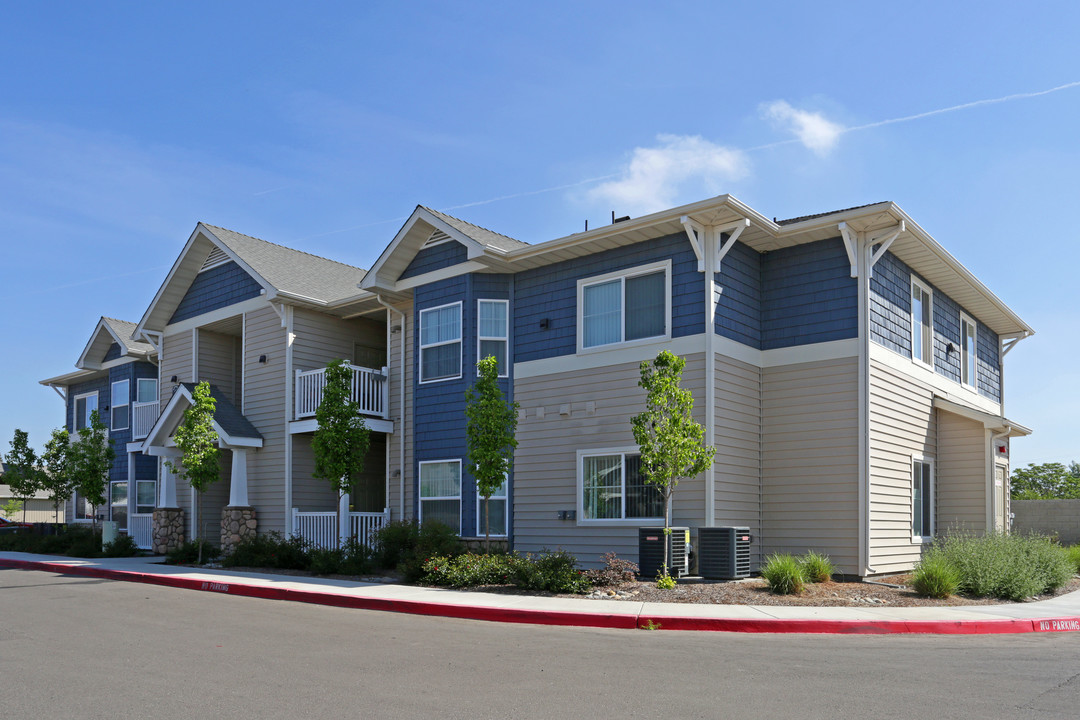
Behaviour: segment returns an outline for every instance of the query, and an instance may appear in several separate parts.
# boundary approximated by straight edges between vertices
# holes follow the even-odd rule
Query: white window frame
[[[909,299],[911,303],[911,354],[912,360],[926,367],[934,368],[934,310],[933,291],[925,284],[912,275],[909,293]],[[916,287],[922,292],[925,302],[929,304],[929,319],[927,328],[923,331],[922,335],[925,351],[930,360],[920,357],[916,357],[915,350],[916,322],[917,324],[914,302],[914,291]],[[922,321],[919,317],[917,326],[922,327]]]
[[[477,363],[482,358],[481,353],[481,347],[482,341],[500,341],[504,343],[505,347],[504,355],[505,359],[505,363],[502,371],[498,373],[498,378],[505,378],[509,377],[509,366],[511,361],[509,351],[509,330],[510,326],[509,305],[509,300],[504,300],[483,298],[477,300]],[[480,308],[484,303],[493,304],[501,304],[504,309],[506,321],[506,336],[482,336],[480,333]],[[479,367],[477,367],[477,376],[479,376]]]
[[[660,516],[643,518],[625,518],[626,487],[625,456],[630,455],[640,455],[640,447],[636,446],[628,446],[578,450],[576,464],[577,488],[576,492],[577,498],[577,524],[586,526],[590,525],[624,527],[637,527],[663,524],[662,510]],[[586,457],[609,456],[621,455],[623,464],[622,481],[622,488],[623,518],[587,518],[585,514],[584,487],[584,461]]]
[[[143,402],[148,403],[159,402],[159,393],[158,380],[155,378],[136,378],[136,390],[134,402]],[[139,390],[143,383],[152,383],[154,388],[153,396],[151,400],[145,401],[141,401],[138,399],[141,394]]]
[[[93,397],[96,404],[93,409],[98,410],[100,415],[100,400],[98,390],[77,395],[73,399],[73,412],[71,433],[76,434],[79,428],[78,413],[78,401]],[[89,418],[92,411],[87,413],[84,419],[84,427],[90,427],[90,422]]]
[[[670,339],[672,331],[671,270],[671,259],[662,261],[577,280],[577,353],[584,353],[601,351],[613,348],[655,343],[659,341]],[[609,343],[586,347],[584,343],[585,336],[584,319],[584,294],[587,287],[616,280],[620,280],[621,292],[620,321],[620,339],[625,337],[625,284],[627,279],[654,273],[663,270],[665,278],[664,301],[665,305],[664,316],[665,329],[664,334],[631,340],[622,339]]]
[[[932,542],[936,526],[936,470],[933,458],[916,455],[912,455],[909,477],[911,484],[911,523],[910,521],[912,542],[923,544]],[[915,515],[915,471],[917,464],[929,466],[929,518],[923,518],[923,532],[928,534],[916,535],[914,527]]]
[[[463,509],[462,497],[463,490],[462,463],[461,459],[448,458],[439,460],[423,461],[418,462],[417,485],[418,519],[419,524],[423,525],[423,509],[425,500],[457,500],[459,505],[459,513],[457,533],[460,537],[463,525],[462,519]],[[433,464],[454,464],[458,465],[459,491],[456,496],[437,496],[425,497],[421,494],[423,486],[422,479],[422,466]]]
[[[114,381],[110,385],[110,422],[109,426],[112,431],[127,430],[131,425],[131,383],[129,379]],[[127,385],[127,402],[120,404],[115,404],[117,386],[122,384]],[[118,407],[122,407],[126,410],[124,415],[127,419],[126,423],[121,427],[116,426],[113,422],[115,416],[115,412]]]
[[[464,332],[462,312],[462,302],[458,301],[420,310],[418,322],[419,351],[418,356],[419,366],[417,370],[420,384],[426,384],[462,379],[463,351],[463,340]],[[423,343],[424,314],[456,305],[458,309],[459,334],[458,339],[427,344]],[[424,380],[423,371],[424,366],[423,357],[425,349],[447,345],[457,343],[459,348],[459,370],[457,375]]]
[[[156,480],[142,479],[135,479],[135,493],[131,500],[131,505],[133,509],[130,514],[145,515],[150,515],[157,506],[158,489]],[[150,504],[150,512],[146,513],[140,513],[138,508],[146,506],[140,506],[138,499],[138,486],[145,483],[153,486],[153,498]],[[129,487],[129,496],[132,490]]]
[[[504,525],[502,533],[491,532],[490,537],[507,537],[508,533],[509,519],[508,488],[508,479],[504,477],[502,488],[502,495],[494,493],[490,496],[490,500],[501,500],[506,504],[506,508],[504,512]],[[483,537],[482,527],[483,509],[484,505],[483,498],[477,490],[476,497],[476,537]]]
[[[962,385],[973,390],[978,390],[977,375],[978,368],[977,361],[978,325],[972,317],[960,311],[960,380]],[[968,352],[966,341],[965,324],[970,326],[972,330],[972,346],[970,354],[971,371],[970,383],[963,380],[968,361]]]
[[[90,523],[94,522],[94,518],[98,513],[98,508],[90,503],[92,518],[81,518],[77,517],[77,513],[80,503],[86,501],[78,489],[74,489],[71,496],[72,512],[72,522],[77,523]]]

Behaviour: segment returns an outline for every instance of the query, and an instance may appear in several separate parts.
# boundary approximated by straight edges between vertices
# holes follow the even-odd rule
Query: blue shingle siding
[[[403,279],[463,263],[467,260],[467,247],[455,241],[448,241],[431,247],[423,248],[415,255],[410,263],[398,278]]]
[[[104,363],[118,358],[121,356],[121,348],[119,344],[114,342],[110,346],[103,359]]]
[[[467,470],[467,445],[464,416],[466,388],[475,380],[477,356],[477,299],[511,299],[510,317],[513,317],[513,287],[516,279],[508,275],[488,274],[468,274],[417,287],[414,292],[414,340],[417,351],[416,356],[413,413],[415,445],[415,477],[419,478],[420,461],[462,460],[461,533],[466,536],[476,535],[476,481]],[[420,311],[460,301],[462,308],[462,378],[420,384]],[[512,379],[502,379],[500,384],[505,395],[512,400]],[[513,364],[513,343],[512,336],[508,348],[511,373]],[[415,492],[414,511],[419,513],[419,492]],[[512,476],[509,491],[512,505]]]
[[[762,341],[762,256],[738,240],[723,259],[719,273],[715,273],[715,281],[722,289],[717,298],[715,332],[720,335],[759,349]],[[699,292],[696,301],[701,302],[702,296]]]
[[[761,257],[762,294],[761,307],[761,350],[854,338],[858,333],[858,288],[856,279],[850,277],[850,265],[841,239],[835,238],[769,252]]]
[[[68,390],[65,427],[74,435],[74,404],[77,396],[93,392],[98,393],[98,409],[104,423],[108,421],[103,416],[104,407],[109,405],[109,380],[107,376],[70,386]]]
[[[676,234],[517,273],[514,279],[514,299],[516,310],[514,317],[515,361],[521,362],[573,354],[577,352],[577,280],[628,269],[668,259],[672,259],[672,337],[704,333],[703,295],[704,291],[703,274],[697,271],[697,260],[685,235]],[[548,329],[541,328],[541,320],[548,320]]]
[[[912,270],[890,252],[886,253],[875,266],[870,284],[870,336],[873,341],[911,358],[911,286]],[[974,318],[973,314],[960,306],[956,302],[916,274],[915,278],[933,293],[934,357],[934,370],[942,376],[960,383],[960,312]],[[1000,402],[1000,370],[998,354],[998,336],[976,319],[978,330],[976,359],[977,371],[977,389],[980,394],[996,402]],[[949,341],[958,349],[950,354],[946,349]]]
[[[169,323],[173,323],[259,296],[262,286],[233,261],[199,273],[189,287],[184,297],[178,305]]]

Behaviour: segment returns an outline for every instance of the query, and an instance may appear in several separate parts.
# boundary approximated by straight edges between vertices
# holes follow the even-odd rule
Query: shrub
[[[960,575],[956,569],[941,552],[931,549],[915,567],[912,578],[912,584],[915,592],[924,597],[939,598],[946,598],[956,593],[960,585]]]
[[[455,557],[437,556],[423,562],[423,575],[421,580],[426,583],[446,587],[466,587],[482,585],[498,585],[510,583],[515,567],[521,560],[515,556],[506,554],[487,554],[466,553]]]
[[[139,554],[140,550],[133,539],[130,535],[119,535],[112,541],[105,545],[101,555],[108,558],[127,557],[133,557]]]
[[[625,583],[634,581],[636,576],[640,571],[639,565],[631,561],[618,558],[614,552],[608,552],[602,556],[604,568],[586,570],[585,575],[589,582],[594,586],[602,587],[619,585]]]
[[[955,532],[938,541],[934,546],[960,574],[960,591],[974,596],[999,598],[1016,601],[1055,590],[1065,584],[1074,573],[1065,550],[1046,537],[1037,535],[1008,535],[996,533],[979,536],[963,532]]]
[[[359,542],[354,538],[350,538],[341,548],[330,548],[313,547],[308,550],[308,569],[318,575],[330,575],[334,574],[349,575],[361,575],[367,573],[371,569],[370,556],[371,550]]]
[[[387,569],[395,569],[416,546],[419,538],[419,526],[417,522],[412,520],[400,520],[388,523],[376,532],[373,541],[374,549],[373,560],[377,567]]]
[[[200,540],[187,541],[166,554],[166,564],[193,564],[197,562],[199,557],[199,543],[203,543],[202,554],[203,562],[210,562],[217,558],[220,554],[220,549],[210,543],[204,539]]]
[[[1065,549],[1068,561],[1071,563],[1074,573],[1080,574],[1080,545],[1074,545]]]
[[[511,579],[515,585],[527,590],[538,590],[556,593],[583,593],[590,587],[589,582],[582,571],[577,568],[577,559],[571,554],[562,550],[552,552],[544,550],[538,557],[527,554],[520,558],[520,562],[515,563]]]
[[[669,574],[666,566],[665,565],[657,576],[656,583],[657,588],[663,590],[670,590],[675,588],[677,584],[676,579]]]
[[[821,583],[830,581],[834,570],[833,564],[828,556],[813,551],[809,551],[798,560],[805,581],[811,583]]]
[[[771,591],[776,594],[800,594],[804,589],[805,581],[800,564],[796,558],[789,554],[773,554],[766,559],[766,563],[761,569],[761,575],[768,583]]]
[[[309,552],[309,543],[299,536],[284,538],[280,533],[272,532],[270,533],[253,535],[243,540],[235,546],[231,553],[221,559],[222,564],[227,567],[258,567],[284,569],[307,569],[310,563]]]

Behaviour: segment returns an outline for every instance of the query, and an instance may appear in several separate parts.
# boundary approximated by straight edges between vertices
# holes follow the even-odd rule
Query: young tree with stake
[[[693,400],[691,392],[680,387],[681,377],[686,360],[664,349],[652,363],[645,361],[641,362],[639,384],[646,392],[646,410],[631,419],[633,436],[640,449],[641,467],[646,483],[659,489],[664,501],[664,556],[663,575],[667,575],[672,495],[680,479],[694,477],[711,467],[716,448],[702,444],[706,429],[692,419]]]
[[[315,464],[312,476],[326,480],[338,495],[338,517],[339,537],[347,519],[342,512],[344,495],[350,490],[354,478],[362,472],[370,442],[370,432],[360,414],[359,405],[351,398],[351,391],[353,370],[342,359],[335,359],[326,368],[322,399],[316,411],[317,428],[311,441]]]
[[[26,501],[32,497],[41,486],[42,473],[38,465],[38,460],[35,450],[29,445],[27,432],[17,428],[10,443],[11,450],[4,458],[7,467],[3,477],[4,481],[10,488],[14,497],[20,500],[24,523],[26,519]]]
[[[211,396],[208,382],[201,382],[196,385],[192,394],[192,404],[184,412],[182,421],[173,434],[173,440],[182,453],[179,464],[170,459],[165,461],[172,471],[186,480],[196,492],[197,502],[197,516],[202,523],[202,503],[204,491],[220,479],[219,450],[216,444],[219,439],[212,426],[217,401]],[[198,541],[198,564],[202,563],[202,553],[205,542],[201,532]]]
[[[469,471],[475,479],[478,493],[484,500],[485,524],[485,551],[490,551],[490,497],[501,488],[512,468],[514,450],[518,447],[515,436],[519,403],[506,401],[498,384],[498,365],[495,356],[488,356],[477,362],[479,376],[475,384],[466,390],[466,425]]]
[[[54,429],[41,457],[45,470],[42,481],[42,488],[50,493],[54,508],[54,521],[59,524],[59,506],[71,498],[74,490],[72,474],[72,462],[70,438],[69,433],[63,429]]]
[[[112,440],[108,438],[106,429],[96,409],[91,413],[89,426],[78,429],[79,440],[71,446],[69,455],[71,478],[74,487],[95,509],[92,521],[93,530],[96,534],[97,508],[104,506],[106,501],[105,494],[115,453]]]

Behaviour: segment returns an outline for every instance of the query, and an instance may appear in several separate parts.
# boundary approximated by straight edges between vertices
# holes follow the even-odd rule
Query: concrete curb
[[[342,594],[193,579],[160,574],[72,565],[61,563],[0,558],[0,567],[47,571],[63,574],[148,584],[240,596],[308,603],[337,607],[486,621],[547,625],[631,629],[650,629],[756,633],[877,634],[1010,634],[1040,632],[1080,632],[1080,617],[935,621],[887,620],[750,619],[734,618],[705,618],[646,613],[610,613],[576,612],[456,605],[433,602],[360,597]]]

